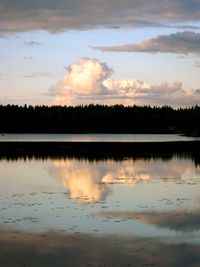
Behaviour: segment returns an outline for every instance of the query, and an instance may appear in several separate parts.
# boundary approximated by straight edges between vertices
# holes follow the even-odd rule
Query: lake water
[[[33,159],[8,160],[4,159],[0,160],[0,266],[9,267],[82,266],[151,266],[198,267],[200,262],[200,166],[195,164],[191,158],[183,156],[170,158],[172,159],[152,158],[125,159],[118,161],[111,159],[90,161],[86,159],[49,159],[45,160]]]
[[[171,134],[0,134],[0,142],[5,141],[55,141],[72,142],[76,142],[80,141],[81,142],[161,142],[182,141],[191,141],[200,140],[200,137],[188,137],[179,135]]]

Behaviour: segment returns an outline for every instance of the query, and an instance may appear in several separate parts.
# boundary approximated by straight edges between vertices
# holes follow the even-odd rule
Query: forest
[[[68,106],[32,106],[4,105],[0,105],[0,132],[3,133],[127,133],[164,134],[182,134],[196,136],[200,136],[200,106],[195,106],[187,108],[181,108],[175,109],[169,106],[158,107],[144,106],[131,106],[115,105],[111,106],[103,105],[92,105]]]

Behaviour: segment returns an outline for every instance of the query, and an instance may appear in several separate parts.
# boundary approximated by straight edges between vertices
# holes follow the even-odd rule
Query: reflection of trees
[[[91,162],[84,160],[81,161],[69,159],[67,160],[54,160],[51,169],[52,174],[59,180],[67,191],[70,197],[74,199],[78,199],[82,202],[94,202],[105,198],[110,191],[110,184],[117,184],[132,185],[140,182],[144,182],[155,179],[161,179],[165,182],[176,179],[180,180],[184,176],[198,175],[198,171],[190,160],[185,160],[175,159],[167,162],[150,160],[150,161],[139,160],[137,161],[128,160],[117,162],[112,160],[95,162]]]

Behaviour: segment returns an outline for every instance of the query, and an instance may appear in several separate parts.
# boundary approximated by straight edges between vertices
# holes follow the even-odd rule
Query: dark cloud
[[[139,27],[157,27],[169,25],[170,27],[176,24],[182,27],[184,22],[188,28],[188,22],[195,26],[193,22],[199,22],[200,20],[199,12],[200,8],[200,4],[199,0],[179,0],[175,1],[171,0],[165,0],[161,1],[155,0],[150,1],[144,0],[113,0],[109,1],[105,0],[97,1],[99,0],[56,0],[43,0],[39,1],[29,0],[24,1],[20,0],[0,0],[0,10],[1,14],[0,21],[0,31],[11,32],[35,30],[42,29],[50,31],[61,31],[67,29],[80,29],[103,28]]]
[[[100,212],[96,214],[93,215],[96,216],[100,216],[105,217],[110,216],[116,218],[120,218],[132,220],[132,219],[139,220],[143,223],[155,226],[159,228],[166,228],[170,230],[174,230],[178,232],[191,232],[195,231],[200,230],[200,223],[199,225],[200,217],[200,211],[198,210],[186,211],[188,210],[176,210],[178,211],[158,212],[122,212],[114,211]]]
[[[3,34],[0,34],[0,38],[3,39],[7,39],[7,36]]]
[[[190,54],[200,54],[200,33],[197,33],[189,31],[185,31],[183,32],[179,32],[174,34],[166,35],[161,35],[155,38],[149,39],[144,41],[139,44],[127,44],[119,46],[112,46],[108,47],[104,46],[92,47],[93,49],[102,51],[103,52],[138,52],[159,53],[157,52],[164,53],[173,53],[185,55]]]

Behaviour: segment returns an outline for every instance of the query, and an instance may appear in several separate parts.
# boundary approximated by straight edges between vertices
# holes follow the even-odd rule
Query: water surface
[[[52,141],[75,142],[129,142],[170,142],[175,141],[191,141],[200,140],[200,137],[190,137],[172,134],[1,134],[0,137],[0,142],[5,141]]]
[[[90,161],[86,159],[59,159],[37,160],[20,159],[16,161],[0,160],[0,266],[10,267],[19,266],[166,266],[198,266],[200,259],[200,166],[195,165],[191,158],[183,156],[170,158],[172,159],[152,158],[125,159],[118,161],[112,159]]]

